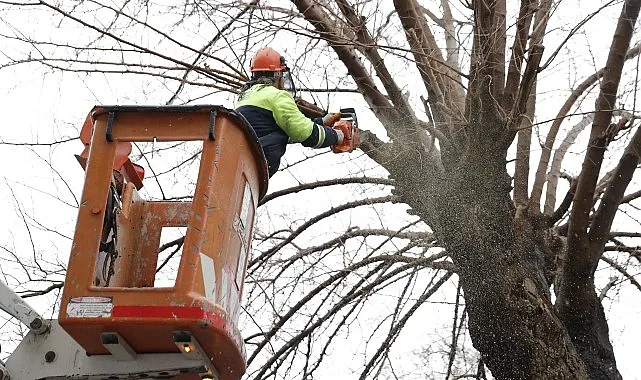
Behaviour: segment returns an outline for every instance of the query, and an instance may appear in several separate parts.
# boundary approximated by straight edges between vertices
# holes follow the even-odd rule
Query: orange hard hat
[[[256,54],[252,60],[250,68],[251,72],[262,71],[287,71],[288,69],[285,64],[285,60],[280,53],[269,47],[262,47]]]

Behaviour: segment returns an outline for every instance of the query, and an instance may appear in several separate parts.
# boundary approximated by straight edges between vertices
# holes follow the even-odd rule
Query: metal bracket
[[[173,336],[174,342],[185,358],[189,360],[195,360],[207,362],[208,372],[203,374],[203,378],[216,379],[218,378],[218,373],[209,358],[196,338],[188,331],[174,331]]]
[[[132,348],[118,333],[110,332],[101,333],[101,342],[104,347],[108,350],[117,361],[130,361],[135,360],[136,356],[136,352]]]
[[[113,142],[113,125],[115,117],[115,112],[111,110],[108,114],[107,128],[106,131],[106,140],[109,142]]]
[[[208,134],[209,140],[214,141],[215,139],[215,132],[214,132],[216,120],[217,112],[216,110],[212,110],[210,113],[209,128],[209,132]]]

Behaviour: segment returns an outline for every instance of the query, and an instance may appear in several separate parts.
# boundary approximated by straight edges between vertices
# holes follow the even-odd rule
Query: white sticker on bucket
[[[111,317],[113,306],[113,301],[112,297],[71,297],[67,305],[67,317],[84,318],[90,318]]]
[[[215,286],[216,282],[214,262],[212,258],[200,252],[201,265],[202,273],[205,295],[205,297],[215,303]]]
[[[244,231],[248,231],[250,229],[248,223],[249,211],[251,206],[251,188],[246,179],[245,181],[245,186],[243,192],[243,198],[241,206],[240,220],[243,224],[242,226]]]

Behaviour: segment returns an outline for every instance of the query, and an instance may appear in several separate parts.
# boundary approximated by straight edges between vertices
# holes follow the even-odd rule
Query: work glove
[[[338,139],[336,145],[339,145],[343,143],[344,139],[344,135],[343,131],[338,129],[334,129],[335,133],[336,132]]]
[[[329,113],[321,118],[324,126],[331,126],[342,117],[340,112],[336,113]]]

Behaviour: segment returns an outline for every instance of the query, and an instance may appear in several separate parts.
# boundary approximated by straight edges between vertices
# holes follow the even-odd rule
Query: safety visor
[[[283,89],[291,93],[294,98],[296,95],[296,90],[291,72],[291,71],[287,65],[284,57],[281,56],[280,61],[282,69],[283,85]]]

